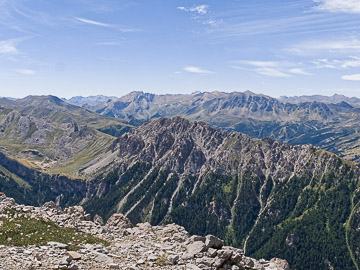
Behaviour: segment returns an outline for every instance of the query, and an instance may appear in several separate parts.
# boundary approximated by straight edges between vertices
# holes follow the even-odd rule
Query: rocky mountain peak
[[[127,159],[135,161],[140,160],[163,166],[164,169],[179,172],[197,173],[207,161],[211,160],[212,156],[216,155],[216,151],[228,135],[228,133],[224,131],[214,129],[208,126],[203,122],[196,121],[192,123],[186,119],[181,117],[175,117],[171,118],[161,118],[152,120],[122,136],[117,139],[111,148],[113,152],[117,151],[119,159]]]
[[[134,129],[118,138],[109,149],[108,157],[101,160],[101,164],[95,164],[96,168],[105,166],[103,160],[114,161],[109,157],[116,155],[117,162],[129,165],[139,161],[148,162],[167,171],[171,171],[182,174],[191,174],[204,173],[209,170],[231,174],[253,168],[257,175],[269,175],[270,173],[279,178],[288,177],[294,173],[294,168],[300,167],[306,164],[308,159],[312,158],[319,149],[310,145],[296,146],[287,145],[267,139],[255,139],[241,133],[224,131],[212,128],[200,121],[191,122],[183,117],[174,117],[172,118],[162,118],[154,119]]]

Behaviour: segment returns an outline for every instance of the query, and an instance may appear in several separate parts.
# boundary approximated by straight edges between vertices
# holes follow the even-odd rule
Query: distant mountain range
[[[69,99],[63,98],[61,99],[64,101],[70,104],[82,107],[83,106],[87,105],[90,106],[94,106],[100,103],[106,102],[109,100],[117,98],[113,96],[95,95],[97,96],[87,96],[89,97],[76,96]]]
[[[315,95],[291,96],[281,96],[278,100],[285,103],[296,103],[313,102],[315,101],[329,104],[334,103],[332,104],[340,103],[344,101],[355,107],[360,107],[360,98],[354,97],[348,97],[344,95],[334,94],[333,96]],[[69,99],[63,98],[61,99],[68,103],[79,106],[95,106],[101,103],[108,102],[108,101],[118,99],[117,97],[113,96],[95,95],[97,96],[90,96],[86,97],[80,96],[76,96]],[[132,95],[138,92],[132,92],[131,96]],[[7,99],[12,99],[11,97]],[[255,95],[257,94],[251,93]],[[196,92],[199,93],[201,92]],[[170,95],[165,95],[168,96]]]
[[[123,97],[90,107],[83,108],[69,104],[54,96],[31,96],[19,100],[0,99],[0,190],[22,203],[37,205],[49,200],[57,201],[61,206],[79,204],[92,214],[98,213],[106,219],[114,212],[122,212],[134,223],[147,221],[154,225],[174,222],[183,226],[192,234],[214,234],[224,239],[227,244],[245,249],[246,254],[259,258],[285,258],[293,269],[357,269],[360,262],[359,231],[360,213],[360,166],[356,163],[347,161],[334,154],[307,143],[312,143],[333,148],[343,155],[358,151],[359,109],[343,101],[334,105],[320,102],[285,103],[267,96],[250,93],[194,93],[190,95],[156,95],[136,92]],[[234,129],[256,134],[260,137],[277,137],[279,142],[268,138],[253,138]],[[283,144],[280,140],[301,141],[306,144],[298,145]],[[132,125],[152,119],[136,128]],[[168,118],[161,115],[181,115]]]
[[[315,102],[330,103],[337,103],[346,102],[355,107],[360,107],[360,99],[355,97],[347,97],[343,95],[335,94],[332,96],[313,95],[309,96],[295,96],[291,97],[283,96],[279,98],[280,101],[285,102],[296,103],[311,102]]]
[[[261,138],[267,137],[290,144],[313,144],[352,161],[360,161],[360,137],[358,132],[360,128],[360,107],[355,107],[358,99],[335,95],[331,97],[323,97],[319,96],[292,98],[285,102],[268,96],[256,94],[247,91],[243,93],[237,92],[228,93],[220,92],[198,92],[187,95],[158,95],[140,92],[133,92],[120,98],[108,100],[93,106],[85,105],[84,107],[98,114],[115,118],[139,120],[143,122],[153,118],[164,117],[182,116],[190,120],[201,120],[214,127],[232,131],[239,131],[254,137]],[[312,101],[301,102],[307,98]],[[314,101],[321,98],[324,102]],[[340,101],[337,103],[328,103],[331,101]],[[352,105],[344,100],[351,101]]]

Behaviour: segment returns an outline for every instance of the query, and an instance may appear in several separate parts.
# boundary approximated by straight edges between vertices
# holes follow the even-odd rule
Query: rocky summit
[[[113,214],[104,225],[102,218],[96,215],[92,222],[81,206],[75,206],[63,209],[52,202],[45,203],[42,207],[19,205],[12,199],[0,193],[0,241],[5,240],[0,246],[0,269],[12,270],[27,269],[130,269],[187,269],[191,270],[202,269],[247,269],[280,270],[289,269],[287,261],[275,258],[269,261],[263,259],[257,260],[245,256],[243,250],[225,246],[223,241],[212,235],[203,236],[191,235],[182,227],[174,224],[169,224],[165,226],[152,226],[148,223],[140,223],[135,226],[125,217],[121,214]],[[46,222],[47,227],[67,228],[76,230],[76,235],[85,233],[103,241],[98,243],[94,241],[84,241],[75,245],[75,236],[71,242],[65,241],[65,233],[60,241],[47,241],[52,238],[43,231],[40,244],[16,245],[10,245],[15,240],[10,237],[12,231],[16,229],[22,240],[31,236],[25,233],[27,223],[20,223],[20,219],[29,221],[33,220]],[[15,229],[7,225],[15,220]],[[31,232],[35,234],[39,232]]]

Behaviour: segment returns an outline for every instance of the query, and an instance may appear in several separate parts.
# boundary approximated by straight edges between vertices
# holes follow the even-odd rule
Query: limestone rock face
[[[170,171],[182,174],[200,174],[209,170],[221,173],[232,174],[248,169],[250,159],[256,173],[267,174],[271,173],[274,177],[283,178],[290,176],[295,166],[304,166],[318,148],[310,145],[303,145],[293,146],[275,142],[269,139],[255,139],[241,133],[223,131],[209,127],[203,122],[192,122],[180,117],[161,118],[150,121],[118,138],[109,149],[106,155],[99,161],[91,166],[97,169],[110,165],[103,161],[108,160],[117,166],[123,166],[127,167],[136,162],[148,162],[166,171]],[[107,157],[118,155],[115,160]],[[91,172],[91,167],[87,168]]]
[[[184,228],[178,225],[170,224],[163,226],[152,226],[148,223],[140,223],[133,227],[128,219],[121,214],[113,214],[105,225],[87,220],[87,215],[81,206],[70,207],[63,210],[51,202],[45,204],[41,207],[30,207],[16,204],[13,199],[0,194],[0,220],[8,218],[6,210],[12,209],[19,216],[29,217],[51,221],[62,227],[76,228],[80,232],[86,232],[110,242],[110,245],[83,243],[78,251],[66,251],[70,243],[48,242],[46,246],[37,247],[33,245],[21,247],[15,247],[0,245],[0,258],[1,262],[0,269],[16,270],[21,269],[37,269],[41,270],[50,269],[150,269],[206,269],[210,270],[221,269],[231,269],[288,270],[289,266],[286,261],[275,258],[270,261],[256,260],[245,256],[243,250],[222,245],[223,241],[210,234],[206,237],[190,236]]]

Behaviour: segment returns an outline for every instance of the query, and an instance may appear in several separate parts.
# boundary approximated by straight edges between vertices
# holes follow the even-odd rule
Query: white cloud
[[[356,52],[360,52],[360,40],[355,38],[354,39],[336,40],[330,40],[326,41],[322,40],[317,40],[301,43],[294,46],[285,50],[289,52],[294,53],[301,55],[308,54],[315,54],[327,52],[347,53]]]
[[[230,68],[239,69],[251,70],[259,74],[272,77],[290,77],[294,74],[299,75],[313,75],[303,70],[305,69],[298,67],[305,65],[302,63],[294,63],[283,61],[252,61],[247,60],[243,61],[238,61],[234,63],[250,66],[250,68],[246,68],[239,65],[234,65]]]
[[[249,66],[255,67],[254,71],[259,74],[271,77],[289,77],[290,75],[285,73],[281,68],[284,64],[284,63],[272,61],[244,61],[238,62]]]
[[[307,72],[301,68],[291,68],[289,71],[290,73],[300,75],[312,75],[312,74]]]
[[[199,15],[203,15],[207,14],[209,10],[209,6],[207,5],[199,5],[191,8],[187,8],[182,6],[177,7],[177,9],[188,12],[191,12]]]
[[[349,80],[356,81],[360,81],[360,74],[354,74],[350,75],[345,75],[341,77],[343,80]]]
[[[338,65],[338,64],[337,60],[322,59],[318,59],[316,60],[311,62],[311,63],[313,66],[313,68],[319,69],[323,68],[336,69]]]
[[[256,72],[262,75],[268,76],[271,77],[290,77],[290,75],[285,73],[278,69],[267,67],[262,68],[256,69]]]
[[[278,62],[270,61],[240,61],[240,63],[241,63],[252,66],[264,68],[273,67],[278,67],[280,64]]]
[[[198,13],[200,15],[204,15],[208,13],[209,6],[207,5],[199,5],[197,6],[196,6],[192,8],[188,9],[192,12]]]
[[[360,57],[354,56],[352,56],[346,59],[331,59],[333,60],[327,59],[319,59],[311,62],[314,68],[321,69],[319,68],[338,69],[342,69],[355,68],[360,67]]]
[[[17,72],[24,75],[35,75],[35,71],[27,69],[20,69],[15,71]]]
[[[360,67],[360,58],[358,57],[353,57],[347,60],[344,60],[342,64],[341,65],[342,68],[353,68]]]
[[[221,22],[221,20],[217,20],[209,19],[202,22],[204,23],[202,24],[211,26],[215,27],[218,26]]]
[[[112,27],[112,25],[96,21],[83,18],[75,17],[75,19],[81,22],[94,25],[105,27]]]
[[[247,70],[247,69],[241,66],[235,65],[231,65],[230,68],[240,70]]]
[[[358,0],[315,0],[313,1],[320,4],[315,8],[318,10],[333,12],[348,13],[360,13],[360,1]]]
[[[93,25],[110,28],[112,28],[116,30],[118,30],[122,32],[129,32],[142,31],[139,29],[134,29],[136,28],[130,29],[132,28],[126,28],[119,25],[108,24],[106,23],[101,22],[88,19],[84,18],[74,17],[74,19],[80,22]]]
[[[4,41],[0,41],[0,55],[9,55],[18,54],[19,52],[15,46],[17,42],[16,40],[6,40]]]
[[[204,74],[214,74],[214,72],[204,69],[203,69],[199,67],[192,66],[188,66],[183,69],[183,70],[191,73]]]

